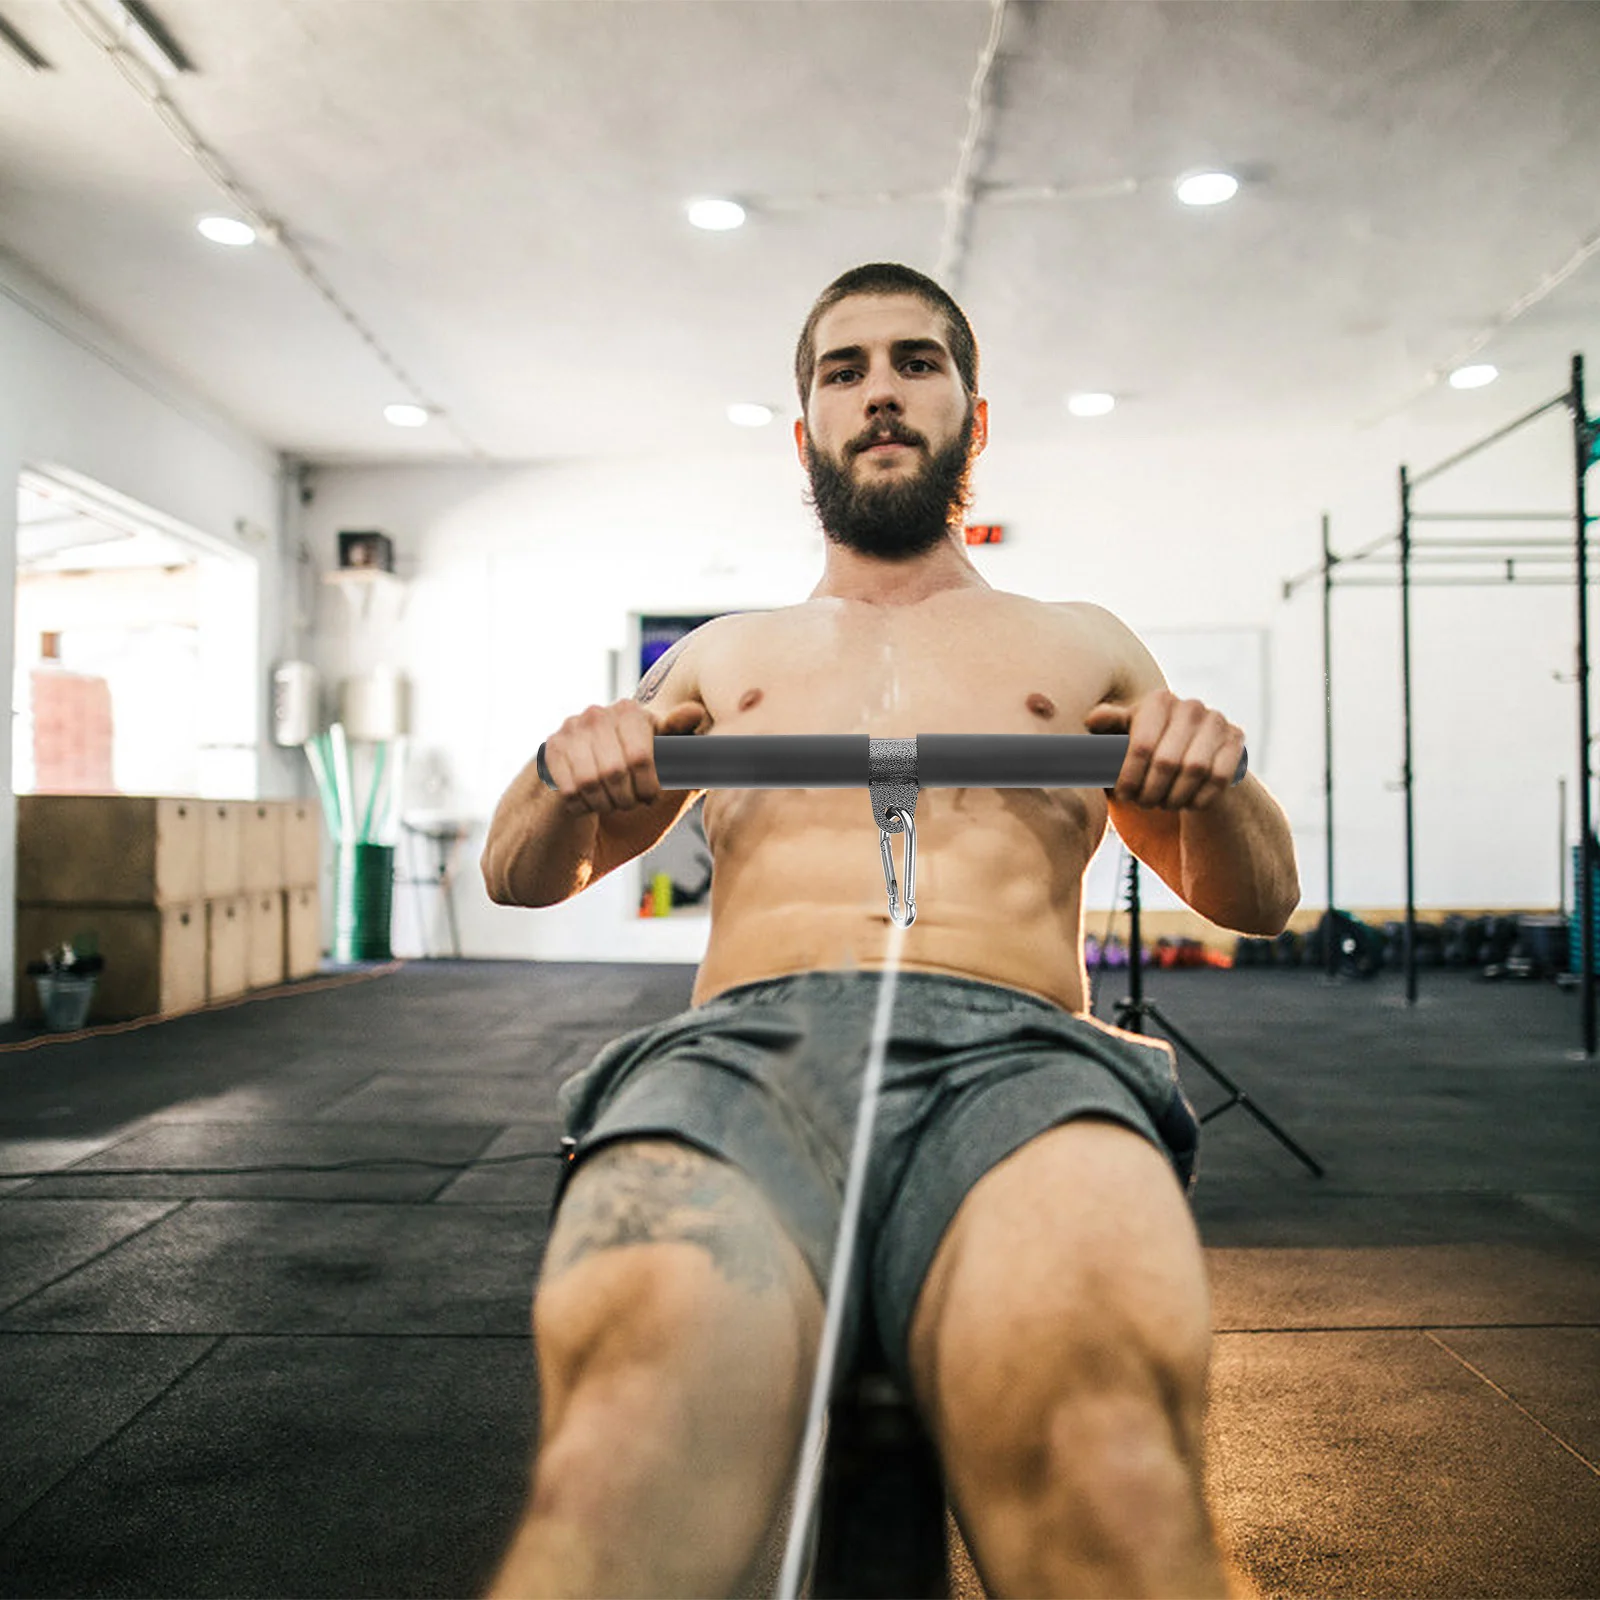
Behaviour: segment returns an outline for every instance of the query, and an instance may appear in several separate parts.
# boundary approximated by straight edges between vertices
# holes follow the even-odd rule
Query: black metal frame
[[[1317,1177],[1324,1177],[1324,1168],[1258,1106],[1241,1087],[1236,1084],[1143,993],[1140,873],[1140,861],[1129,851],[1128,891],[1129,931],[1129,994],[1114,1007],[1114,1023],[1132,1033],[1149,1034],[1152,1020],[1162,1034],[1194,1060],[1215,1081],[1228,1091],[1231,1097],[1198,1119],[1203,1125],[1239,1104]]]
[[[1575,888],[1574,913],[1580,918],[1583,1049],[1592,1058],[1597,1049],[1597,1000],[1591,882],[1600,859],[1593,828],[1593,767],[1590,738],[1589,585],[1586,473],[1595,460],[1600,424],[1586,414],[1583,355],[1573,354],[1568,389],[1429,469],[1413,475],[1404,464],[1399,469],[1400,528],[1342,558],[1330,550],[1328,516],[1322,517],[1322,559],[1320,565],[1283,582],[1284,600],[1313,575],[1321,574],[1323,589],[1324,673],[1324,780],[1328,910],[1335,910],[1334,867],[1331,627],[1331,592],[1334,587],[1389,587],[1398,579],[1401,609],[1403,745],[1402,784],[1405,798],[1406,906],[1403,957],[1408,1005],[1417,1000],[1414,777],[1412,740],[1411,587],[1455,586],[1572,584],[1576,589],[1581,868]],[[1564,405],[1572,416],[1574,448],[1574,503],[1572,512],[1420,512],[1411,505],[1414,491],[1541,416]],[[1413,538],[1413,527],[1419,523],[1528,525],[1548,522],[1572,525],[1569,539]],[[1379,577],[1335,577],[1335,568],[1368,561],[1392,543],[1399,547],[1394,567]],[[1479,566],[1491,562],[1504,564],[1498,576],[1413,576],[1414,567]],[[1517,565],[1541,565],[1567,563],[1566,572],[1518,574]]]

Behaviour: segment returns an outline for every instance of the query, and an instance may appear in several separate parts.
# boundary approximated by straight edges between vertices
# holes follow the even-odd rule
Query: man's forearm
[[[1249,777],[1205,810],[1177,812],[1180,894],[1210,920],[1240,933],[1272,937],[1283,931],[1300,899],[1300,884],[1291,831],[1280,805],[1257,779]]]
[[[1245,934],[1271,937],[1282,931],[1299,900],[1300,888],[1291,832],[1281,806],[1252,774],[1204,810],[1169,811],[1126,805],[1113,805],[1112,818],[1124,842],[1196,911],[1220,926]]]
[[[503,796],[488,830],[481,865],[489,897],[498,904],[540,907],[559,904],[585,888],[592,879],[599,829],[598,817],[592,813],[574,816],[568,813],[562,796],[546,787],[538,776],[536,763],[530,762]]]

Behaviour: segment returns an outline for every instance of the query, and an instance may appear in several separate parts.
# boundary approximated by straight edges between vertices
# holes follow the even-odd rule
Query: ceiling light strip
[[[976,186],[973,173],[986,119],[987,89],[1004,26],[1007,0],[991,0],[990,30],[970,85],[967,101],[968,123],[958,156],[956,170],[945,193],[946,209],[943,231],[935,277],[954,294],[959,281]]]
[[[175,74],[194,71],[194,65],[162,22],[142,0],[109,0],[119,14],[126,19],[126,25],[138,48],[153,53],[150,63],[158,72]]]
[[[1442,382],[1450,372],[1463,365],[1487,345],[1501,331],[1545,299],[1600,251],[1600,230],[1584,241],[1564,264],[1541,278],[1537,284],[1493,319],[1450,358],[1434,367],[1419,386],[1392,406],[1363,420],[1358,426],[1365,427],[1376,426],[1399,414]]]
[[[29,71],[35,72],[52,70],[51,65],[4,16],[0,16],[0,39]]]
[[[343,300],[281,220],[269,214],[228,170],[218,155],[208,147],[169,98],[149,67],[122,47],[114,36],[108,35],[99,16],[81,0],[58,0],[59,5],[92,43],[100,49],[156,115],[197,166],[217,185],[264,239],[277,245],[296,269],[358,337],[410,398],[439,418],[476,461],[488,462],[489,454],[463,431],[446,409],[427,397],[352,308]]]

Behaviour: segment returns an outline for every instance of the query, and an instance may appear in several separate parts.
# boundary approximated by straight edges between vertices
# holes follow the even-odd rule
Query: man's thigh
[[[1211,1335],[1209,1293],[1198,1232],[1171,1164],[1146,1137],[1109,1118],[1087,1114],[1036,1136],[988,1172],[967,1194],[938,1247],[912,1316],[908,1356],[916,1399],[950,1471],[964,1461],[974,1473],[1023,1471],[1042,1449],[1040,1431],[1062,1407],[1086,1396],[1145,1396],[1170,1418],[1179,1454],[1199,1463]]]
[[[775,1410],[780,1431],[787,1431],[803,1404],[822,1319],[821,1297],[806,1261],[755,1184],[736,1167],[673,1138],[619,1138],[591,1153],[572,1176],[555,1219],[533,1307],[541,1390],[542,1433],[555,1431],[577,1388],[601,1389],[621,1372],[648,1374],[725,1412],[734,1428],[746,1426],[751,1409]]]

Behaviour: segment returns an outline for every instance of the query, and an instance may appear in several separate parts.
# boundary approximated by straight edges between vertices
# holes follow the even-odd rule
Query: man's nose
[[[898,375],[890,365],[870,372],[863,397],[868,415],[874,415],[884,411],[899,412],[902,408],[902,398]]]

